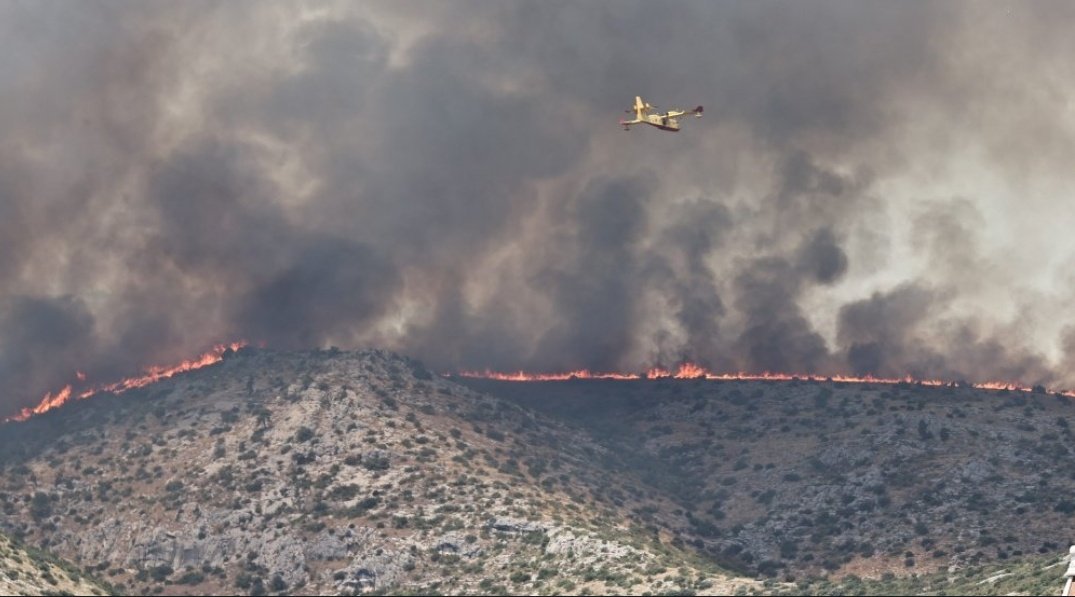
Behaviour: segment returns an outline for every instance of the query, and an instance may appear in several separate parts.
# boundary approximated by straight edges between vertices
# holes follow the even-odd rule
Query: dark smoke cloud
[[[238,338],[280,347],[381,345],[424,358],[434,369],[638,369],[690,359],[714,368],[1014,380],[1073,385],[1068,282],[1049,282],[1075,246],[1047,241],[1075,225],[1050,197],[1068,196],[1069,123],[1062,119],[1071,91],[1054,83],[1075,77],[1069,5],[1042,3],[1009,7],[1017,18],[1005,19],[977,3],[685,2],[658,9],[648,2],[458,2],[436,5],[403,1],[309,9],[294,3],[11,3],[0,7],[0,321],[0,410],[10,412],[71,381],[78,368],[99,382]],[[638,93],[663,107],[705,105],[705,115],[676,134],[618,130],[613,121]]]
[[[556,321],[540,338],[536,354],[555,356],[550,366],[569,367],[579,364],[605,370],[618,366],[631,348],[634,323],[643,315],[637,291],[641,286],[637,253],[645,222],[644,205],[652,193],[642,181],[636,179],[592,181],[582,192],[565,216],[574,225],[558,241],[565,246],[564,263],[558,263],[538,273],[531,284],[536,292],[546,292],[556,306]]]
[[[0,335],[5,341],[0,347],[0,378],[14,382],[7,388],[14,394],[31,392],[44,387],[56,387],[63,379],[59,372],[83,366],[77,347],[89,341],[93,334],[94,320],[82,302],[71,296],[51,298],[16,296],[8,299],[0,311]]]
[[[384,313],[392,297],[399,289],[399,276],[389,262],[369,248],[357,243],[336,240],[318,241],[295,256],[295,260],[262,284],[257,286],[239,303],[235,318],[246,335],[258,334],[273,346],[296,347],[316,345],[334,337],[341,337],[340,330],[362,329]]]
[[[736,277],[736,308],[745,315],[745,328],[736,340],[737,351],[745,360],[744,369],[760,369],[764,371],[816,371],[828,357],[825,341],[810,325],[796,301],[810,272],[792,267],[786,260],[779,258],[756,259]]]
[[[818,282],[826,284],[832,283],[845,273],[848,263],[847,257],[843,250],[837,243],[831,230],[827,229],[821,229],[801,247],[798,255],[799,267],[809,272]]]
[[[703,362],[707,366],[722,370],[734,365],[734,360],[727,352],[720,324],[728,311],[721,296],[720,283],[708,261],[710,255],[724,247],[733,225],[733,218],[727,207],[721,203],[705,199],[695,199],[684,203],[677,208],[673,219],[662,232],[658,245],[644,271],[646,279],[656,283],[666,296],[667,302],[684,335],[683,339],[661,337],[656,361],[663,366],[669,366],[688,359]]]
[[[932,347],[919,339],[919,325],[930,317],[929,311],[938,297],[928,290],[912,284],[902,286],[886,293],[874,293],[871,297],[842,306],[839,312],[838,338],[841,345],[846,347],[846,359],[853,372],[860,375],[870,373],[891,376],[897,376],[937,370],[933,362],[941,357],[932,352]]]

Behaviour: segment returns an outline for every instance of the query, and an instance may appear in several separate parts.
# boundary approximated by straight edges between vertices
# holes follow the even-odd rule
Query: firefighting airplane
[[[635,120],[620,120],[619,124],[623,126],[625,130],[630,130],[630,125],[641,124],[647,124],[662,130],[676,132],[680,130],[678,118],[685,115],[692,114],[700,118],[703,112],[703,107],[699,106],[689,111],[677,110],[673,109],[663,114],[649,113],[656,107],[643,101],[641,97],[636,96],[633,109],[624,110],[628,113],[635,112]]]

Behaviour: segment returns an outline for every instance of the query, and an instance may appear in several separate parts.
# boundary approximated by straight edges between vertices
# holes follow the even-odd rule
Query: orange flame
[[[197,369],[222,361],[224,353],[229,350],[236,351],[248,345],[243,341],[215,345],[211,351],[207,352],[192,360],[187,360],[173,366],[150,366],[144,369],[144,375],[124,379],[114,383],[88,388],[75,394],[70,384],[55,394],[46,394],[38,405],[22,409],[19,413],[3,421],[23,421],[31,417],[59,407],[72,399],[85,399],[101,392],[108,392],[118,394],[129,390],[143,387],[162,379],[166,379],[178,374]],[[76,377],[81,381],[85,381],[85,374],[78,370]]]
[[[702,379],[720,381],[801,381],[892,385],[901,384],[911,384],[932,387],[952,386],[957,384],[937,379],[917,379],[907,376],[900,378],[887,378],[870,375],[860,376],[839,375],[825,376],[810,374],[794,374],[767,372],[759,373],[715,373],[693,363],[682,363],[674,372],[657,367],[651,368],[644,374],[607,372],[601,373],[583,369],[565,373],[530,373],[524,372],[504,373],[487,370],[483,372],[465,371],[458,373],[459,377],[519,382],[560,381],[576,379],[589,380],[631,380],[672,378],[677,379]],[[989,381],[967,385],[976,389],[1033,392],[1035,388],[1009,382]],[[1075,398],[1075,390],[1054,391],[1067,397]]]

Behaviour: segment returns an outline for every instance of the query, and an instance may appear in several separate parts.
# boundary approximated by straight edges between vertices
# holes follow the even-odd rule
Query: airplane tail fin
[[[643,112],[646,108],[646,104],[645,104],[640,96],[636,96],[635,101],[634,107],[637,119],[641,120],[643,117]]]

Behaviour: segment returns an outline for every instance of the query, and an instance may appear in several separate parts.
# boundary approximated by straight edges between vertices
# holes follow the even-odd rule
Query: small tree
[[[315,433],[313,430],[304,426],[299,428],[296,432],[294,436],[296,442],[302,443],[306,442],[310,440],[314,437]]]
[[[31,515],[36,519],[40,520],[48,517],[52,515],[51,499],[49,495],[40,491],[36,491],[31,499],[30,506]]]

